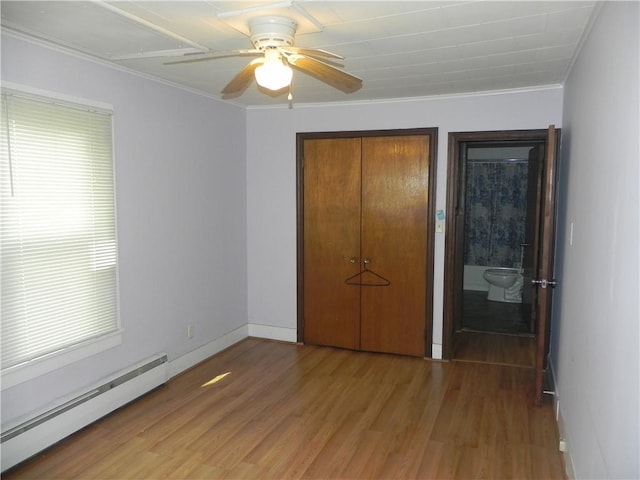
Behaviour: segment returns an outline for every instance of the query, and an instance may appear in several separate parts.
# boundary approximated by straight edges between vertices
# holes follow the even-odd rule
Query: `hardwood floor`
[[[503,303],[487,300],[486,292],[463,291],[462,317],[462,329],[454,333],[452,358],[456,360],[528,367],[534,368],[535,358],[536,340],[534,335],[529,333],[529,323],[522,309],[522,304]]]
[[[496,365],[461,362],[446,363],[413,358],[247,339],[175,378],[162,387],[88,427],[3,476],[6,480],[38,478],[126,479],[135,478],[277,479],[300,478],[404,478],[447,479],[451,478],[542,479],[564,478],[563,458],[558,449],[558,436],[551,403],[535,408],[532,401],[533,370]]]
[[[453,350],[453,359],[461,361],[477,362],[533,368],[535,364],[536,340],[535,336],[510,335],[506,334],[462,331],[454,333]]]

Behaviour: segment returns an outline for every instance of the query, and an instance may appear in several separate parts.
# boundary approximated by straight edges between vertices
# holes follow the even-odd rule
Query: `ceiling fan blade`
[[[357,77],[332,66],[326,63],[311,57],[301,56],[297,56],[291,61],[290,65],[346,93],[351,93],[356,91],[362,87],[362,80]]]
[[[286,51],[281,51],[282,55],[286,58],[287,62],[292,65],[297,61],[297,59],[308,55],[299,54]],[[335,67],[339,69],[343,69],[345,64],[337,62],[332,59],[322,58],[324,59],[316,59],[328,65]]]
[[[188,58],[180,60],[176,60],[164,63],[164,65],[168,65],[192,63],[200,62],[231,57],[253,56],[262,55],[262,51],[255,49],[245,49],[243,50],[221,51],[214,54],[196,57],[195,56],[200,54],[196,53],[192,54],[185,54],[184,57],[194,57],[196,58]]]
[[[344,56],[336,54],[320,49],[309,49],[305,48],[293,47],[285,46],[287,47],[280,47],[280,51],[281,50],[287,53],[298,54],[313,57],[328,58],[335,59],[344,60]]]
[[[255,69],[264,62],[264,58],[259,58],[251,61],[225,86],[221,93],[224,99],[235,98],[243,93],[251,83],[254,78]]]

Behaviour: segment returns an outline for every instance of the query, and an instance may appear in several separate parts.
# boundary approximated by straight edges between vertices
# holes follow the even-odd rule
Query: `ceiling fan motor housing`
[[[272,16],[263,16],[254,18],[249,21],[249,26],[251,33],[250,40],[256,49],[264,50],[269,48],[280,47],[293,46],[295,33],[297,25],[295,21],[286,17]]]

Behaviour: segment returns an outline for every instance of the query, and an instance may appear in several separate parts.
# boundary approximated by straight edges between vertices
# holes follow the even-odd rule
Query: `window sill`
[[[4,390],[36,378],[42,375],[87,358],[101,352],[112,348],[122,343],[122,330],[117,331],[66,349],[36,360],[4,370],[1,376],[1,389]]]

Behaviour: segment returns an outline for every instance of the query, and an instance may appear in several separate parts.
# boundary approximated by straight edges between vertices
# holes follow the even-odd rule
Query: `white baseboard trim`
[[[255,324],[247,324],[240,327],[235,330],[175,359],[169,363],[169,377],[171,378],[201,362],[240,341],[248,337],[253,337],[295,343],[297,340],[297,329]]]
[[[249,336],[248,330],[248,325],[244,325],[202,346],[171,361],[169,365],[169,377],[171,378],[180,373],[188,369]]]
[[[250,337],[254,337],[275,340],[294,343],[297,342],[297,329],[292,328],[278,327],[250,323],[248,326],[248,334]]]
[[[1,465],[2,471],[7,470],[129,402],[166,382],[168,378],[168,368],[165,354],[159,354],[154,357],[139,363],[109,377],[103,379],[92,387],[73,395],[66,402],[23,421],[20,425],[2,432]]]
[[[252,324],[246,324],[210,342],[167,363],[166,358],[162,368],[158,368],[139,375],[134,381],[127,381],[110,390],[60,413],[48,420],[7,440],[3,439],[1,453],[1,467],[3,471],[32,456],[58,441],[165,382],[169,379],[250,336],[295,343],[297,338],[297,330],[293,329]],[[78,398],[88,394],[83,393]]]
[[[570,450],[570,446],[566,438],[566,431],[560,403],[560,396],[558,390],[558,385],[553,364],[550,360],[549,362],[549,366],[553,383],[553,390],[555,393],[553,397],[554,408],[559,435],[560,440],[563,444],[564,448],[563,452],[564,456],[565,472],[569,480],[575,480],[575,471]]]

